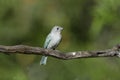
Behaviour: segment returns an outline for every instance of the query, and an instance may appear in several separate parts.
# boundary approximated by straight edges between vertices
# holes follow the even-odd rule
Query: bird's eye
[[[59,30],[59,28],[56,29]]]

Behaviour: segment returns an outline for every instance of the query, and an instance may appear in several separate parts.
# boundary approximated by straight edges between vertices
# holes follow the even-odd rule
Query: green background
[[[53,26],[56,25],[62,26],[64,29],[62,33],[63,37],[62,41],[58,48],[57,49],[61,51],[66,52],[84,50],[102,50],[106,49],[111,48],[115,45],[120,43],[120,0],[0,0],[0,45],[21,45],[19,44],[34,46],[42,47],[44,43],[45,39],[47,35],[50,31]],[[39,63],[41,56],[39,55],[30,55],[16,54],[12,55],[0,54],[0,80],[120,80],[120,74],[119,76],[120,67],[120,62],[119,58],[113,57],[115,58],[94,58],[80,59],[66,60],[62,60],[50,57],[48,59],[47,65],[45,66],[40,66]]]

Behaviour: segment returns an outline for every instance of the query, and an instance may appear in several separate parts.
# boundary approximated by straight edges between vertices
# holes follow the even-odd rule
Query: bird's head
[[[57,32],[62,33],[60,32],[64,29],[63,28],[59,26],[55,26],[53,27],[51,32]]]

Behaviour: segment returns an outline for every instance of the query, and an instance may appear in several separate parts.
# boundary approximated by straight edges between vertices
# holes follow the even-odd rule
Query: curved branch
[[[46,49],[38,47],[34,47],[25,45],[8,46],[0,45],[0,52],[3,53],[16,54],[14,53],[25,54],[30,54],[39,55],[43,55],[55,57],[61,59],[66,59],[64,60],[79,58],[85,58],[100,57],[109,57],[118,56],[119,58],[120,54],[120,45],[118,45],[114,47],[111,49],[104,50],[98,51],[82,51],[68,52],[64,53],[66,52],[62,52],[58,50],[56,50]]]

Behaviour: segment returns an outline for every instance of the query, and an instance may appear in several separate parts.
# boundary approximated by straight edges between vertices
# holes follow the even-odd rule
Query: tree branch
[[[2,53],[17,54],[17,53],[21,54],[25,54],[30,55],[28,54],[39,55],[43,55],[55,57],[61,59],[66,59],[64,60],[79,58],[85,58],[100,57],[112,57],[116,56],[120,57],[120,45],[118,45],[110,49],[98,51],[83,51],[69,52],[65,52],[67,53],[56,50],[46,49],[38,47],[35,47],[23,45],[9,46],[0,45],[0,52]]]

